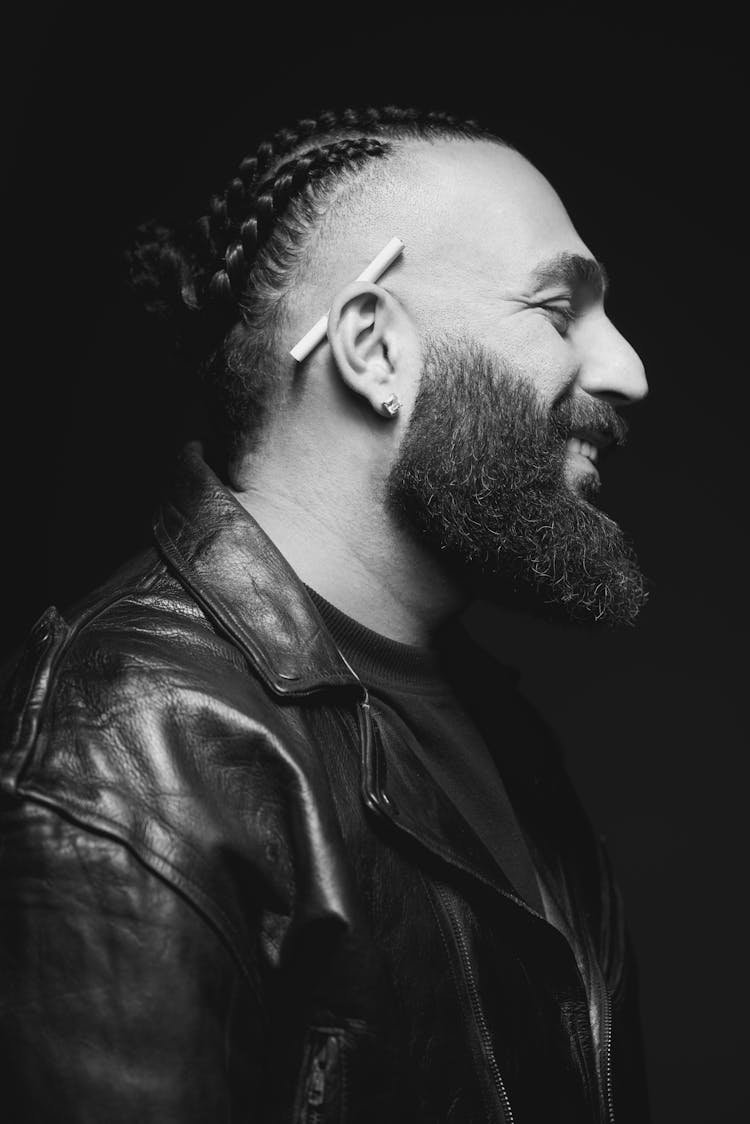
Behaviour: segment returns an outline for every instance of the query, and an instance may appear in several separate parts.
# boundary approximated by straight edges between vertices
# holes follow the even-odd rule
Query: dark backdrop
[[[642,994],[656,1122],[737,1122],[748,1108],[741,1049],[747,934],[743,932],[745,684],[746,517],[743,475],[746,433],[748,296],[744,250],[746,78],[738,27],[726,27],[714,8],[700,25],[604,14],[604,10],[537,6],[525,15],[463,4],[418,20],[402,8],[310,9],[306,18],[282,3],[263,9],[214,1],[199,15],[172,5],[30,5],[7,27],[4,71],[9,196],[2,218],[5,375],[3,381],[4,583],[3,648],[9,651],[48,602],[66,605],[145,539],[157,481],[171,453],[171,424],[180,387],[156,355],[153,335],[121,298],[119,253],[131,224],[156,212],[200,213],[210,190],[223,184],[245,152],[278,125],[325,106],[397,101],[479,116],[534,160],[561,192],[583,237],[612,273],[611,316],[642,354],[650,376],[652,396],[632,417],[632,440],[608,468],[603,502],[636,540],[653,596],[636,630],[620,636],[509,618],[479,605],[469,615],[480,641],[522,670],[524,687],[561,734],[573,775],[597,828],[607,835],[622,882],[642,967]]]

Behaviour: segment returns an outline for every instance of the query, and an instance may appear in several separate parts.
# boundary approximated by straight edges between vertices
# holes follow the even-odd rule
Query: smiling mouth
[[[601,453],[613,444],[614,436],[604,431],[592,427],[576,429],[566,441],[566,449],[568,454],[576,454],[592,469],[598,472],[596,467]]]
[[[599,455],[599,449],[597,445],[589,441],[576,437],[570,437],[566,443],[566,447],[569,453],[578,454],[587,460],[593,466],[595,466]]]

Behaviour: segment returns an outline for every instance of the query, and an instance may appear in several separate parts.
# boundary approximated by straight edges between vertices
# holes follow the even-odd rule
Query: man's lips
[[[571,432],[567,443],[576,442],[583,446],[587,446],[597,454],[612,445],[617,439],[615,434],[611,432],[593,427],[576,427]]]
[[[587,427],[576,427],[571,433],[566,442],[566,449],[569,454],[578,454],[592,469],[597,463],[601,453],[618,442],[618,434],[588,425]]]
[[[592,466],[595,465],[599,454],[599,448],[595,444],[577,437],[570,437],[566,443],[567,453],[578,454],[590,462]]]

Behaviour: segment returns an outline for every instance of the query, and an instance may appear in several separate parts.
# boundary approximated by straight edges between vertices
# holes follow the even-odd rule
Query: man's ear
[[[331,307],[328,318],[328,338],[339,375],[349,388],[364,398],[378,414],[389,418],[393,414],[383,405],[395,394],[400,402],[410,381],[408,369],[418,351],[416,329],[408,313],[392,295],[380,286],[364,282],[354,282],[339,292]]]

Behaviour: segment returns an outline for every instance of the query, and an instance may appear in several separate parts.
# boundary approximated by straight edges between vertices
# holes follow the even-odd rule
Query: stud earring
[[[397,395],[394,393],[387,399],[381,403],[382,408],[389,417],[394,417],[401,407],[401,403]]]

